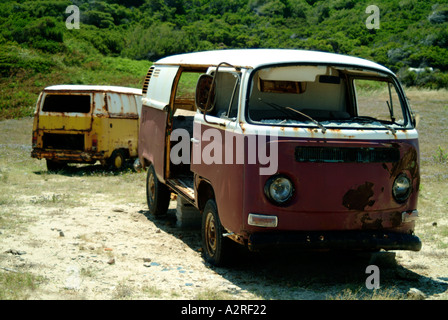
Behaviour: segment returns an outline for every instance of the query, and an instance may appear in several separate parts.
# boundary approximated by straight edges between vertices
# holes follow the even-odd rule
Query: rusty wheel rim
[[[148,199],[151,206],[154,202],[155,198],[155,181],[153,173],[150,173],[149,177],[148,175]]]
[[[114,165],[116,169],[121,168],[122,164],[123,164],[123,160],[121,156],[116,156],[114,160]]]
[[[205,230],[205,240],[208,252],[212,257],[216,251],[217,245],[217,240],[216,223],[214,218],[212,214],[208,213],[206,221]]]

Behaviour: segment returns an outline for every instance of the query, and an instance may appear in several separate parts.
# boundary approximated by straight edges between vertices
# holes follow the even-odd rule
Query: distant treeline
[[[374,4],[379,8],[379,29],[367,29],[366,20],[371,14],[365,8],[374,3],[370,0],[123,0],[105,0],[5,1],[1,0],[0,5],[0,72],[3,77],[12,75],[18,68],[28,68],[37,72],[48,70],[58,63],[70,66],[82,63],[94,56],[108,56],[153,61],[165,56],[180,53],[214,49],[237,48],[286,48],[309,49],[353,55],[373,60],[390,68],[399,75],[404,85],[434,88],[448,88],[448,4],[446,0],[431,1],[411,0],[376,0]],[[65,12],[69,5],[77,5],[80,13],[80,29],[66,29],[66,20],[70,14]],[[21,59],[21,48],[32,50],[36,55],[35,59]],[[409,71],[409,68],[433,68],[422,72]],[[60,60],[48,59],[49,55],[57,55]]]

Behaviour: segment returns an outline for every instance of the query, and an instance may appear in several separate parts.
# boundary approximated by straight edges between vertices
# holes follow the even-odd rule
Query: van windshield
[[[91,99],[90,95],[78,95],[72,94],[68,95],[52,94],[46,94],[44,100],[42,110],[44,112],[52,112],[75,113],[89,113],[91,106]]]
[[[248,122],[269,125],[292,126],[317,126],[324,130],[328,127],[347,127],[380,128],[392,130],[405,127],[411,122],[407,120],[405,111],[407,106],[401,97],[395,81],[387,75],[371,71],[362,71],[344,67],[314,66],[287,66],[264,68],[259,70],[252,76],[247,111]]]

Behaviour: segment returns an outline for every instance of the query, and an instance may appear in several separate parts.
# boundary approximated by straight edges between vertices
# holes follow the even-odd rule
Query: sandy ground
[[[172,200],[170,212],[166,217],[156,219],[150,216],[143,205],[129,204],[125,206],[98,200],[87,206],[66,209],[42,207],[31,205],[18,214],[31,217],[33,221],[25,231],[17,232],[13,229],[2,230],[0,236],[0,264],[3,272],[28,272],[45,277],[40,286],[29,294],[29,299],[255,299],[325,299],[334,297],[347,288],[357,289],[364,287],[368,276],[365,272],[366,266],[374,264],[379,266],[381,273],[381,288],[391,288],[405,295],[411,288],[417,288],[425,294],[427,299],[448,299],[448,262],[445,251],[435,249],[425,244],[421,252],[384,252],[373,255],[350,256],[330,254],[236,254],[237,263],[229,268],[215,268],[205,264],[201,256],[199,229],[195,228],[184,228],[177,226],[175,212],[176,202]]]

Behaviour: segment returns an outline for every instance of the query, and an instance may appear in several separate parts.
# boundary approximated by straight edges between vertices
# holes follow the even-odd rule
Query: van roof
[[[323,64],[349,65],[363,68],[379,70],[390,74],[394,74],[390,70],[383,66],[368,60],[360,58],[345,55],[315,51],[288,49],[229,49],[225,50],[218,50],[197,52],[175,55],[163,58],[154,63],[158,65],[180,65],[203,66],[216,66],[222,62],[226,62],[234,66],[249,68],[256,68],[268,65],[288,63]]]
[[[91,92],[94,91],[113,92],[129,94],[136,94],[141,95],[143,90],[134,88],[118,86],[95,85],[54,85],[45,88],[44,90],[47,92],[50,91],[83,91],[83,92],[87,91]]]

